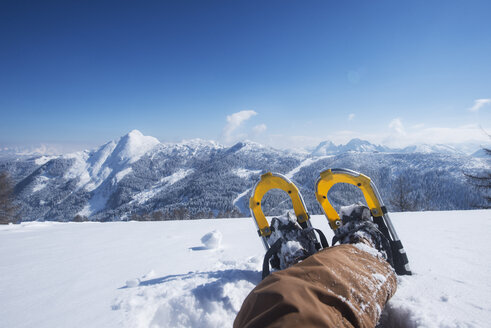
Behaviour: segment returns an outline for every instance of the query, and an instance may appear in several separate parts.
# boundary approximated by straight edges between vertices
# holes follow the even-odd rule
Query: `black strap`
[[[268,250],[264,256],[263,265],[262,280],[270,274],[270,267],[269,269],[270,261],[271,257],[277,253],[280,249],[283,242],[284,242],[282,238],[279,238]],[[315,230],[319,236],[320,241],[322,246],[322,248],[328,248],[329,246],[327,239],[324,234],[320,229],[313,228],[314,232]]]
[[[270,274],[269,263],[270,258],[276,253],[280,250],[282,242],[282,238],[279,238],[269,249],[266,253],[263,261],[263,265],[262,280]]]
[[[334,235],[332,241],[332,246],[334,246],[340,239],[339,235]]]
[[[325,236],[321,230],[316,228],[313,229],[318,233],[320,241],[322,246],[322,248],[328,248],[329,246],[329,244]]]
[[[387,227],[384,221],[383,217],[375,217],[374,216],[373,221],[378,227],[378,229],[388,240],[392,240],[391,236]]]

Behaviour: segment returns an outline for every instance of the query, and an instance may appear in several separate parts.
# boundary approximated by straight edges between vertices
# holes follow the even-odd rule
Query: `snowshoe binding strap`
[[[266,253],[264,258],[263,260],[263,264],[262,279],[266,278],[270,273],[270,268],[269,268],[272,257],[279,251],[280,251],[283,241],[279,238],[269,249]]]
[[[329,247],[329,243],[328,243],[327,239],[324,234],[320,229],[314,228],[312,229],[318,234],[322,248],[327,248]],[[318,250],[321,248],[317,247]]]
[[[285,269],[293,265],[315,253],[321,248],[314,233],[317,230],[323,246],[328,247],[327,241],[324,235],[320,230],[312,228],[302,229],[293,216],[288,215],[286,216],[272,219],[271,224],[271,229],[272,233],[267,237],[268,241],[271,246],[266,253],[263,262],[263,278],[270,274],[269,265],[274,269],[279,270]]]

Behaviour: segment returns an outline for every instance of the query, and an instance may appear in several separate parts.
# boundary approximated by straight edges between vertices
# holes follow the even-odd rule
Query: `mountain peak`
[[[134,129],[132,130],[125,135],[131,137],[136,138],[145,136],[139,131],[140,130]]]
[[[233,152],[242,151],[240,152],[256,151],[260,149],[269,149],[273,152],[273,148],[267,147],[254,141],[248,140],[244,140],[238,142],[229,148],[229,151]]]
[[[158,139],[151,136],[145,136],[138,130],[132,130],[127,134],[120,138],[115,149],[115,153],[117,154],[121,161],[126,161],[129,163],[133,163],[140,159],[144,154],[160,143]]]
[[[340,150],[344,152],[348,151],[363,152],[372,152],[381,151],[380,146],[375,145],[371,143],[368,141],[357,138],[354,138],[349,141],[346,145],[342,146],[340,146]]]
[[[357,138],[352,138],[346,145],[346,146],[351,145],[370,145],[372,144],[368,141]]]
[[[339,147],[335,145],[332,141],[326,140],[327,141],[323,141],[312,151],[312,155],[316,156],[320,156],[332,154],[337,152]]]
[[[332,141],[323,141],[316,147],[312,153],[312,155],[316,156],[333,155],[346,152],[381,152],[390,150],[386,147],[375,145],[368,141],[357,138],[354,138],[344,145],[340,145],[336,146]]]

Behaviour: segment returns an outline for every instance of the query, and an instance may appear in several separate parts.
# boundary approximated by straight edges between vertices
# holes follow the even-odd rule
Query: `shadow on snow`
[[[184,280],[193,279],[198,277],[211,279],[215,279],[212,282],[198,286],[196,290],[205,290],[209,285],[214,286],[222,286],[227,283],[233,283],[239,281],[244,280],[256,285],[261,281],[261,272],[250,270],[229,269],[225,270],[204,272],[190,272],[186,274],[181,274],[169,275],[157,278],[141,281],[138,286],[149,286],[166,283],[175,280]],[[123,286],[118,289],[125,289],[130,288],[127,286]]]

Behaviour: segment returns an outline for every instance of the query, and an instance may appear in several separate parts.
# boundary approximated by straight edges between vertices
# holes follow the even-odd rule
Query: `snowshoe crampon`
[[[321,231],[312,227],[310,221],[310,216],[305,206],[303,198],[300,192],[293,182],[283,175],[270,172],[262,175],[260,181],[258,181],[253,189],[249,204],[251,213],[258,229],[258,233],[262,240],[266,253],[263,264],[263,278],[269,274],[269,265],[276,269],[283,269],[314,253],[322,247],[328,247],[327,240]],[[267,220],[261,206],[262,199],[266,193],[273,189],[278,189],[284,191],[290,198],[292,202],[295,217],[289,214],[285,217],[273,218],[270,225]],[[318,233],[320,241],[318,240],[314,231]]]
[[[411,275],[411,271],[408,262],[407,255],[391,221],[386,208],[375,185],[370,178],[358,172],[347,169],[329,169],[320,173],[320,177],[316,184],[316,197],[329,222],[330,226],[335,232],[341,226],[341,221],[338,214],[329,201],[327,195],[330,189],[337,183],[347,183],[356,186],[362,191],[367,204],[369,208],[374,222],[385,237],[389,240],[393,258],[394,269],[398,275]]]

